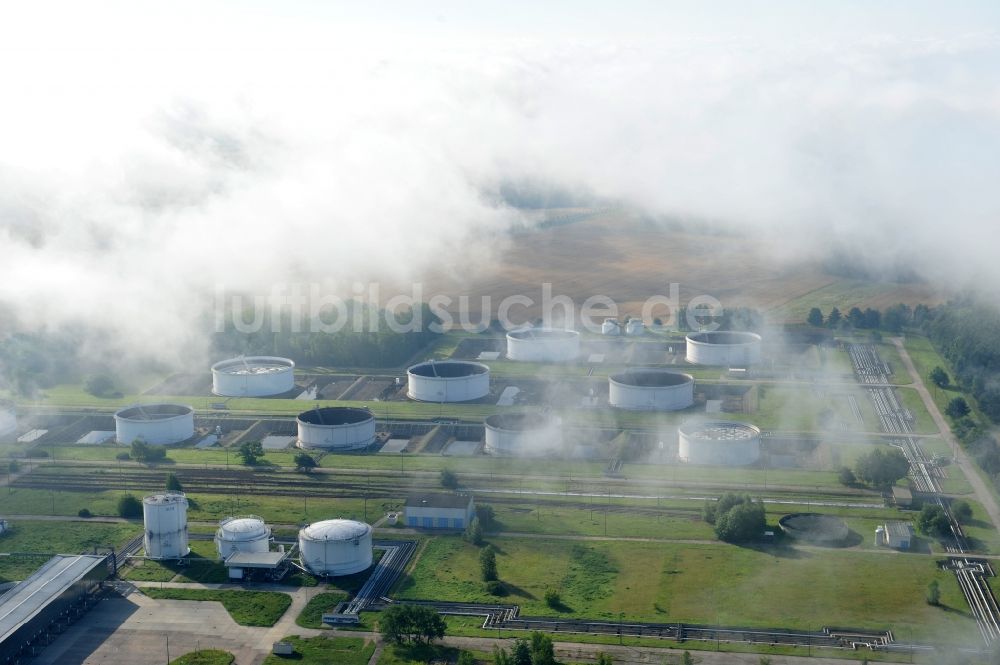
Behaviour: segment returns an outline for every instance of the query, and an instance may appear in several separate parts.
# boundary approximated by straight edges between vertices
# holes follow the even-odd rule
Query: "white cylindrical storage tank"
[[[259,553],[269,551],[271,531],[262,518],[256,516],[229,517],[221,521],[214,538],[219,556],[224,559],[237,552]]]
[[[5,402],[0,401],[0,438],[10,436],[16,433],[17,427],[17,422],[16,411],[13,403]]]
[[[681,461],[702,465],[744,466],[755,463],[760,455],[760,429],[747,423],[723,421],[688,423],[681,425],[678,429],[678,456]]]
[[[758,363],[760,359],[762,338],[757,333],[728,331],[707,331],[689,334],[686,338],[686,360],[690,363],[699,365],[733,367],[744,367]]]
[[[292,391],[295,387],[294,378],[295,362],[288,358],[263,356],[241,357],[221,361],[212,365],[213,394],[231,397],[260,397],[278,395]]]
[[[602,323],[602,335],[617,336],[621,334],[621,324],[617,319],[609,318]]]
[[[114,414],[117,443],[128,445],[138,438],[152,445],[167,445],[187,440],[194,435],[194,409],[187,405],[164,403],[132,405],[121,409]]]
[[[485,438],[484,451],[489,454],[501,456],[530,456],[543,455],[561,447],[562,442],[561,423],[559,419],[551,415],[536,413],[525,413],[521,414],[496,414],[488,417],[485,422]]]
[[[626,336],[633,336],[642,335],[645,331],[645,327],[643,321],[639,319],[630,319],[626,325]]]
[[[580,355],[580,335],[577,331],[546,328],[530,329],[509,332],[506,336],[507,342],[507,358],[511,360],[533,362],[565,362],[574,360]]]
[[[372,528],[366,523],[342,519],[331,519],[312,524],[300,530],[299,537],[300,561],[304,568],[317,575],[332,576],[350,575],[367,569],[372,563],[373,558],[372,535]]]
[[[609,376],[609,402],[612,407],[633,410],[670,411],[685,409],[694,403],[694,378],[687,374],[657,369],[635,369]]]
[[[431,361],[414,365],[408,369],[408,397],[413,400],[432,402],[462,402],[480,399],[488,395],[490,390],[490,371],[487,365],[475,362],[463,361]]]
[[[372,444],[375,440],[376,426],[373,414],[366,409],[347,407],[324,407],[301,413],[297,418],[298,436],[297,446],[301,448],[319,448],[329,450],[352,450],[364,448]]]
[[[170,559],[181,558],[189,554],[187,515],[188,500],[182,492],[163,492],[144,497],[143,504],[144,528],[144,545],[146,556],[152,559]]]

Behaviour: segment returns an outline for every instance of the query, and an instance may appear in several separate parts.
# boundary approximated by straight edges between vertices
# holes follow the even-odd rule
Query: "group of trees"
[[[392,604],[382,614],[379,620],[379,630],[385,639],[396,644],[426,644],[443,637],[446,629],[446,624],[442,616],[432,608],[418,605],[404,604]]]
[[[733,543],[749,542],[760,538],[766,526],[766,516],[764,507],[761,501],[754,501],[750,496],[733,493],[726,493],[716,501],[707,501],[702,514],[706,522],[713,524],[716,537],[723,541]]]
[[[419,318],[414,322],[414,311],[400,311],[394,318],[399,324],[396,329],[413,324],[414,332],[396,332],[389,327],[385,312],[354,302],[348,304],[346,323],[335,332],[300,332],[310,328],[287,320],[272,322],[269,314],[255,318],[253,312],[247,312],[244,319],[248,323],[256,320],[258,332],[240,332],[231,321],[227,321],[225,331],[216,333],[212,340],[214,352],[220,356],[245,355],[274,355],[291,358],[298,363],[309,365],[352,367],[389,367],[403,364],[435,337],[431,325],[440,321],[425,304],[415,315]],[[331,312],[329,317],[322,316],[323,324],[331,326],[340,325]],[[373,320],[377,322],[377,328],[370,325]]]
[[[555,665],[554,646],[552,639],[549,635],[537,631],[532,633],[528,640],[522,639],[516,640],[510,651],[494,645],[493,660],[495,665]],[[602,653],[599,657],[598,664],[608,665],[612,663],[610,657]]]
[[[839,475],[840,481],[846,485],[852,485],[858,480],[878,489],[885,489],[890,487],[902,478],[906,477],[909,471],[909,463],[904,454],[899,450],[894,448],[890,449],[877,448],[858,457],[856,461],[853,473],[847,468],[842,468]]]
[[[930,316],[931,309],[921,304],[913,308],[904,304],[898,304],[882,310],[867,308],[863,310],[858,307],[851,307],[845,315],[839,308],[833,307],[826,316],[819,307],[812,307],[807,316],[808,324],[815,327],[827,327],[833,329],[845,329],[852,328],[859,329],[884,330],[890,332],[899,332],[908,326],[921,326]]]
[[[154,463],[166,459],[166,448],[162,446],[148,444],[142,439],[136,439],[131,443],[129,455],[134,460],[145,463]]]

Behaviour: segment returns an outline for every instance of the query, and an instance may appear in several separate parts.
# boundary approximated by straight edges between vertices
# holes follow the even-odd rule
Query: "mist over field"
[[[795,265],[842,255],[862,268],[910,270],[944,290],[995,284],[1000,274],[992,256],[1000,241],[995,183],[1000,179],[999,36],[947,26],[909,26],[894,35],[892,19],[867,29],[821,32],[780,41],[755,22],[719,34],[687,33],[668,14],[655,16],[664,34],[637,34],[621,25],[598,37],[599,15],[576,35],[498,24],[479,41],[462,26],[481,20],[445,3],[408,33],[403,18],[381,31],[372,17],[304,10],[271,16],[258,7],[241,20],[189,5],[176,14],[140,13],[121,6],[103,15],[59,4],[68,21],[38,36],[47,19],[45,6],[7,17],[1,69],[6,95],[0,114],[0,298],[5,326],[34,329],[86,321],[136,351],[169,359],[198,350],[215,291],[265,293],[280,283],[314,283],[347,295],[354,281],[405,284],[440,271],[462,279],[491,274],[513,231],[537,224],[536,207],[609,206],[653,219],[707,224],[755,237],[754,260]]]

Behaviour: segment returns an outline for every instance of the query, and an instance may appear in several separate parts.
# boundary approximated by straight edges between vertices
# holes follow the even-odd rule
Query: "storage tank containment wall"
[[[288,358],[264,356],[234,358],[221,361],[212,366],[213,394],[232,397],[260,397],[284,394],[295,389],[294,374],[295,362]]]
[[[649,370],[632,370],[609,376],[609,404],[616,408],[632,410],[669,411],[684,409],[692,405],[694,401],[694,378],[688,374],[653,369]]]
[[[708,366],[735,367],[746,367],[760,362],[762,337],[756,333],[727,331],[708,331],[689,334],[686,338],[686,359],[689,363]]]
[[[376,432],[376,424],[373,414],[365,409],[349,407],[324,407],[301,413],[297,418],[298,438],[298,447],[306,449],[315,448],[329,450],[351,450],[364,448],[374,443]]]
[[[580,336],[578,332],[570,330],[559,330],[547,328],[514,331],[507,333],[507,356],[509,360],[532,362],[568,362],[576,359],[580,353]]]
[[[190,406],[178,404],[159,403],[135,405],[123,408],[114,414],[117,442],[124,445],[129,445],[138,438],[152,445],[168,445],[184,441],[194,436],[194,410]]]
[[[755,463],[760,455],[760,430],[755,426],[745,423],[738,422],[716,421],[718,422],[701,422],[681,425],[678,429],[678,456],[681,461],[703,465],[743,466]]]
[[[432,361],[411,366],[408,371],[408,397],[413,400],[431,402],[461,402],[480,399],[488,395],[490,390],[490,371],[488,366],[480,363],[464,361]]]

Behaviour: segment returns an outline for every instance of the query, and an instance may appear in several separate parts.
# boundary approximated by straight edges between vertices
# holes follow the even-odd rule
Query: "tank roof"
[[[694,439],[719,441],[732,440],[744,440],[759,437],[761,431],[757,427],[746,423],[722,421],[715,422],[705,422],[687,423],[680,426],[679,430],[685,435]]]
[[[420,363],[409,368],[408,373],[418,376],[425,377],[452,378],[480,375],[489,372],[489,368],[486,364],[464,361],[452,361],[433,361]]]
[[[755,333],[742,331],[704,331],[690,334],[685,338],[689,341],[698,343],[720,345],[743,345],[757,343],[761,341],[761,336]]]
[[[154,403],[150,404],[140,404],[122,408],[114,414],[115,418],[134,421],[153,421],[166,420],[181,416],[185,416],[193,413],[193,408],[187,405],[171,403]]]
[[[579,337],[579,333],[572,330],[562,330],[547,328],[530,328],[509,332],[506,336],[516,339],[522,339],[526,340],[535,339],[570,339]]]
[[[373,419],[373,414],[366,409],[351,407],[324,407],[299,413],[298,420],[307,424],[323,426],[337,426],[361,423]]]
[[[694,382],[694,378],[690,375],[678,372],[654,369],[637,369],[615,374],[610,377],[612,381],[620,384],[638,387],[665,387],[681,385]]]
[[[365,523],[352,520],[340,519],[330,519],[311,524],[300,531],[300,536],[308,540],[351,540],[362,537],[371,533],[372,527]]]
[[[269,531],[263,519],[256,516],[246,516],[242,517],[232,517],[222,520],[219,527],[219,533],[230,540],[239,539],[254,539],[268,534]]]
[[[240,357],[228,359],[216,363],[212,366],[211,371],[233,375],[247,375],[270,374],[284,372],[294,368],[296,364],[291,359],[279,357],[261,356],[253,356],[251,357]]]
[[[186,502],[186,495],[182,492],[161,492],[149,495],[148,495],[143,498],[143,503],[150,504],[165,504]]]
[[[495,414],[486,418],[485,422],[486,426],[497,429],[518,431],[531,430],[539,430],[551,425],[557,424],[558,420],[546,414],[538,413],[507,413],[503,414]]]

